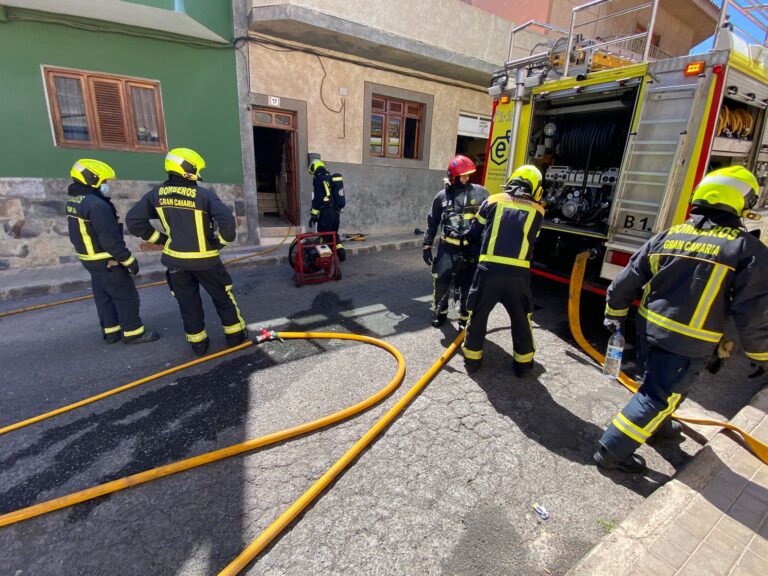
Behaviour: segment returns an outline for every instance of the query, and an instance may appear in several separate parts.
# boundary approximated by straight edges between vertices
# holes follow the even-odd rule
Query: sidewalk
[[[90,289],[90,276],[80,262],[43,267],[11,269],[0,271],[0,301],[23,297],[38,296]],[[226,248],[221,251],[221,256],[225,263],[229,260],[255,252],[276,248],[262,256],[256,256],[230,264],[230,269],[245,266],[259,266],[279,264],[288,265],[288,248],[294,236],[290,236],[284,244],[275,248],[274,243],[257,246],[241,246],[233,248]],[[346,240],[344,244],[348,257],[369,252],[379,252],[383,250],[399,250],[405,247],[421,246],[421,236],[410,233],[369,235],[365,241],[356,241]],[[142,270],[137,278],[137,284],[165,279],[165,268],[160,262],[161,251],[136,253]]]
[[[725,434],[717,434],[676,477],[656,491],[568,572],[569,576],[763,576],[768,575],[768,467],[751,453]],[[768,438],[768,389],[763,389],[731,422],[760,439]]]

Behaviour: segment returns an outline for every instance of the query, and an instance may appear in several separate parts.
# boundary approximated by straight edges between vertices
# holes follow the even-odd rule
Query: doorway
[[[289,111],[256,108],[252,111],[255,161],[256,165],[257,197],[260,227],[264,236],[267,229],[283,227],[288,223],[297,227],[299,220],[298,179],[296,169],[296,114]]]
[[[490,118],[478,115],[466,113],[460,113],[459,119],[457,140],[455,153],[469,157],[475,163],[477,170],[470,177],[471,182],[477,184],[482,184],[485,168],[487,144],[490,127]]]

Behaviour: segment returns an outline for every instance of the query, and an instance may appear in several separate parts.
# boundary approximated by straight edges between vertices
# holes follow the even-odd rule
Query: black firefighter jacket
[[[127,266],[135,259],[124,242],[122,226],[118,220],[117,212],[111,201],[94,188],[78,183],[72,183],[68,189],[68,200],[66,204],[69,237],[81,261],[86,268],[96,268],[103,267],[106,260],[114,259]]]
[[[533,249],[543,221],[544,207],[526,194],[517,195],[505,191],[492,195],[481,205],[470,230],[470,236],[474,242],[482,236],[478,268],[486,270],[506,273],[529,269],[533,254]]]
[[[768,361],[768,247],[743,229],[737,216],[696,214],[686,222],[672,227],[647,241],[631,259],[628,265],[616,278],[608,289],[606,318],[620,319],[626,315],[633,299],[643,293],[637,319],[638,329],[653,344],[681,356],[695,358],[709,356],[723,335],[727,316],[733,315],[747,357],[757,361]]]
[[[234,216],[213,191],[199,186],[195,182],[172,174],[169,180],[152,188],[126,215],[126,225],[131,233],[149,242],[159,243],[163,236],[151,225],[150,220],[159,219],[167,234],[161,262],[169,268],[184,270],[203,270],[211,268],[220,261],[218,249],[234,240],[236,233],[236,221]]]
[[[469,183],[465,186],[447,186],[435,195],[427,220],[427,228],[423,236],[423,246],[432,246],[440,227],[440,236],[441,242],[455,246],[462,246],[466,244],[468,238],[465,239],[475,216],[484,200],[489,196],[488,190],[480,185]]]
[[[345,207],[346,201],[343,190],[342,177],[337,174],[331,175],[325,167],[319,167],[316,171],[313,177],[313,194],[311,206],[311,215],[316,216],[325,208],[330,208],[339,212]]]

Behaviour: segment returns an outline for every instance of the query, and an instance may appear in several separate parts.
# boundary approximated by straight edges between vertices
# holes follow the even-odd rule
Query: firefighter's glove
[[[731,341],[724,338],[721,338],[716,349],[716,353],[719,358],[724,359],[729,357],[735,348],[735,342]]]
[[[312,214],[309,221],[309,227],[315,227],[318,221],[317,215]]]
[[[433,262],[433,257],[432,250],[431,246],[429,246],[425,245],[424,247],[423,245],[423,259],[425,263],[429,266],[432,266]]]
[[[622,324],[620,320],[608,318],[605,318],[603,323],[605,328],[612,333],[616,331],[617,329],[621,328]]]
[[[721,338],[707,363],[706,367],[707,371],[713,374],[717,374],[722,367],[725,359],[729,357],[735,348],[735,343],[724,338]]]
[[[134,258],[131,259],[133,260],[126,264],[121,264],[126,268],[130,275],[134,276],[138,275],[139,271],[139,266],[138,261]]]

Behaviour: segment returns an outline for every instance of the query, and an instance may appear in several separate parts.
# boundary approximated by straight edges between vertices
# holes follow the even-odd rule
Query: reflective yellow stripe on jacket
[[[462,239],[450,238],[446,236],[441,236],[441,242],[442,242],[453,245],[460,246],[464,246],[468,245],[467,241]]]
[[[207,247],[204,227],[203,212],[200,210],[195,210],[194,212],[196,232],[197,236],[198,246],[198,252],[206,252]]]
[[[689,323],[685,324],[671,319],[650,310],[645,306],[646,300],[652,288],[652,281],[646,284],[641,305],[638,313],[647,320],[670,331],[689,337],[709,342],[717,343],[724,333],[710,331],[703,328],[713,304],[720,293],[725,279],[731,268],[713,261],[713,269],[702,293]],[[659,271],[659,261],[662,254],[655,253],[648,256],[652,275],[656,275]],[[615,316],[617,311],[610,310]]]
[[[203,215],[203,212],[199,210],[194,210],[196,231],[198,244],[198,251],[183,252],[174,250],[169,247],[172,245],[171,235],[171,231],[164,212],[164,208],[157,207],[156,210],[161,221],[166,231],[168,238],[162,253],[175,258],[184,259],[194,259],[215,257],[219,255],[218,250],[205,250],[206,246],[206,242]]]
[[[605,314],[618,317],[628,316],[629,308],[621,309],[615,309],[606,304]]]
[[[487,252],[479,257],[479,261],[513,266],[526,268],[530,268],[530,261],[526,258],[528,254],[530,246],[528,236],[536,216],[538,210],[536,206],[515,202],[507,202],[501,201],[496,204],[496,209],[492,225],[491,234],[488,245]],[[516,210],[526,212],[527,216],[524,225],[520,251],[517,257],[499,256],[494,253],[502,219],[505,210]],[[485,224],[485,219],[478,215],[478,221]]]
[[[94,249],[92,239],[87,230],[86,224],[86,220],[69,214],[68,217],[78,219],[79,230],[86,250],[86,254],[78,253],[79,259],[85,261],[97,261],[112,258],[111,254],[107,252],[102,252],[96,253]]]
[[[723,282],[730,268],[715,263],[714,268],[706,285],[693,316],[691,322],[691,326],[702,329],[712,305],[719,293]]]
[[[714,343],[717,343],[724,334],[720,332],[714,332],[701,329],[672,320],[654,312],[641,305],[638,312],[645,319],[666,329],[689,337]]]

